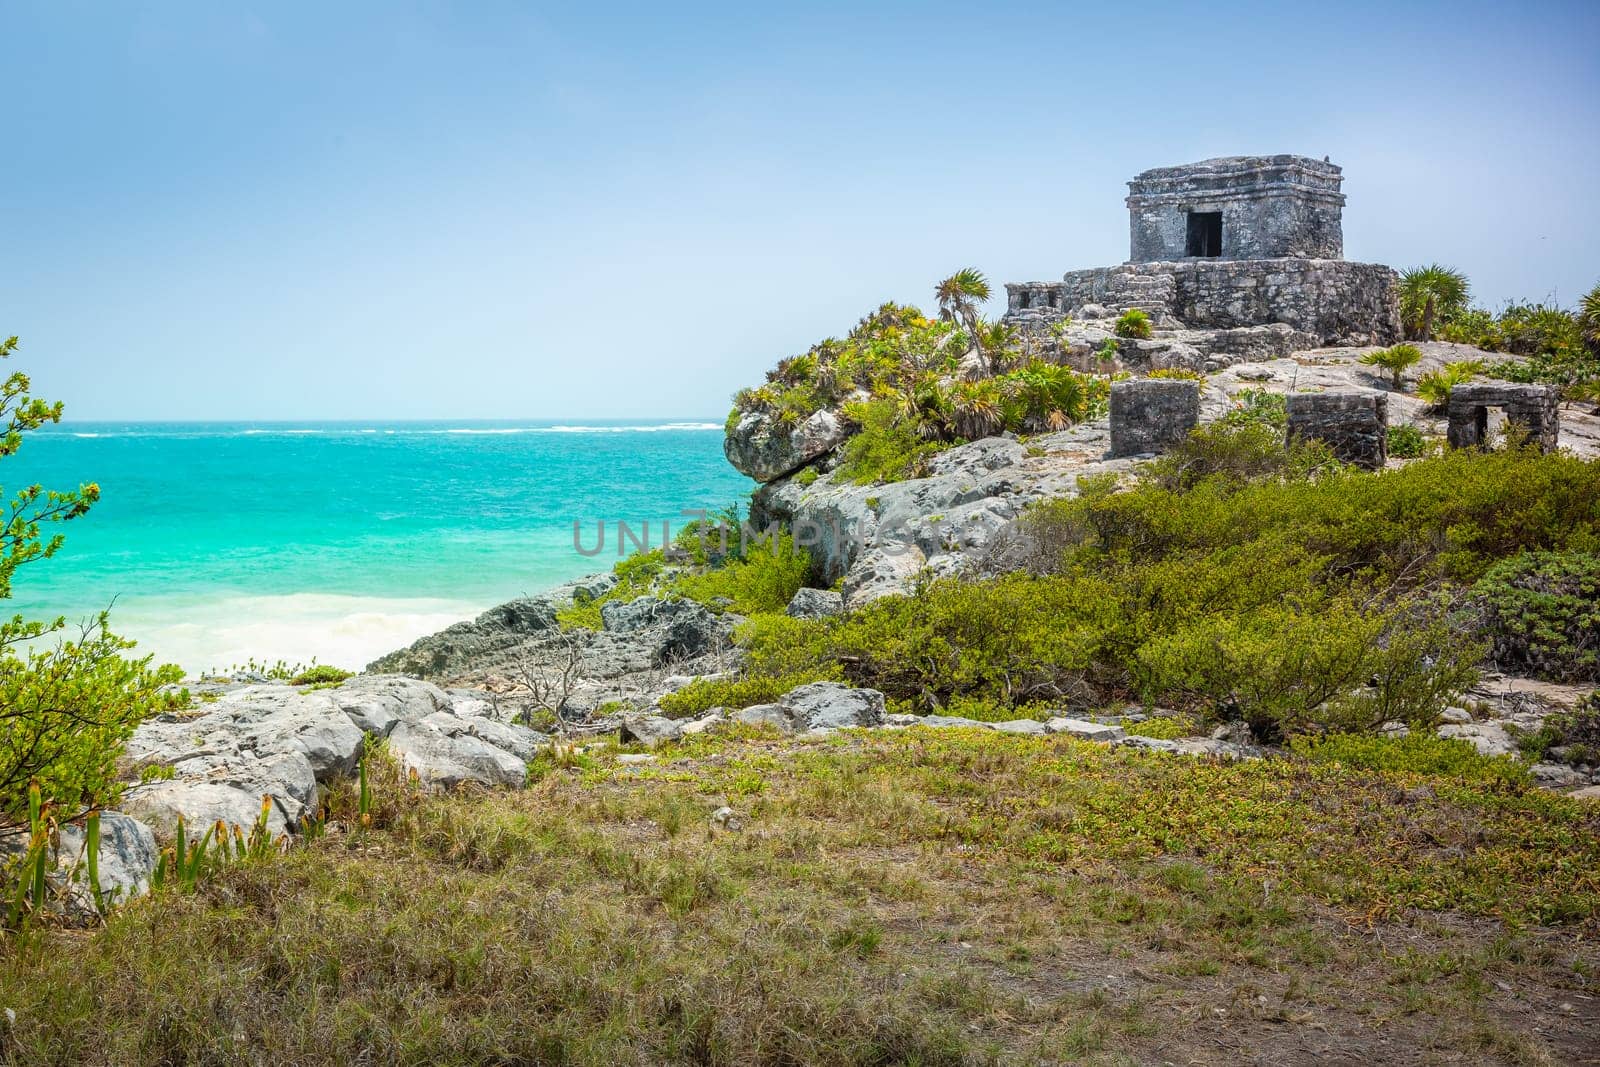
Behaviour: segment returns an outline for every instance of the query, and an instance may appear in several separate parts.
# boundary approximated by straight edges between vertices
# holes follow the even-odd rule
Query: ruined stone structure
[[[1198,381],[1184,379],[1145,378],[1120,381],[1112,384],[1110,394],[1110,419],[1111,457],[1119,457],[1161,452],[1184,439],[1198,423],[1200,411]]]
[[[1161,325],[1199,329],[1226,329],[1281,323],[1315,337],[1320,344],[1392,344],[1401,338],[1395,272],[1384,266],[1343,261],[1341,169],[1332,163],[1288,155],[1259,157],[1231,157],[1144,172],[1129,183],[1130,259],[1123,265],[1068,272],[1061,282],[1009,283],[1006,321],[1024,330],[1041,330],[1067,317],[1079,317],[1086,307],[1116,311],[1140,307]]]
[[[1371,470],[1382,468],[1387,461],[1387,397],[1384,393],[1364,391],[1289,394],[1286,398],[1288,422],[1287,435],[1289,440],[1319,440],[1325,442],[1339,461]]]
[[[1294,258],[1343,259],[1341,167],[1291,154],[1266,157],[1231,157],[1145,171],[1129,183],[1131,262],[1169,262],[1187,258],[1256,259]]]
[[[1481,447],[1487,444],[1489,408],[1503,408],[1508,423],[1520,429],[1546,453],[1556,451],[1559,437],[1559,391],[1555,386],[1496,382],[1458,384],[1451,390],[1448,405],[1448,443],[1453,448]]]

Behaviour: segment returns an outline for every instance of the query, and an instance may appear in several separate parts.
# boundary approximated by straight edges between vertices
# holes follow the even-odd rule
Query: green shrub
[[[1137,308],[1126,309],[1115,321],[1113,330],[1117,337],[1133,339],[1147,339],[1152,336],[1153,329],[1150,317],[1145,311]]]
[[[1481,615],[1481,626],[1492,639],[1492,660],[1503,669],[1559,681],[1600,680],[1600,554],[1585,552],[1546,552],[1534,551],[1495,564],[1471,590]]]
[[[1428,439],[1419,429],[1409,424],[1397,424],[1387,427],[1387,449],[1390,456],[1401,458],[1415,458],[1424,455],[1428,449]]]
[[[26,622],[20,615],[0,624],[0,830],[29,825],[30,784],[38,788],[33,804],[50,820],[62,821],[116,800],[122,786],[115,768],[129,734],[147,717],[185,697],[163,691],[182,678],[176,666],[153,668],[150,657],[131,661],[122,655],[135,646],[109,632],[105,613],[83,628],[78,638],[49,646],[46,637],[63,629],[64,619],[52,623]],[[71,492],[55,492],[34,484],[15,493],[9,502],[4,551],[0,553],[0,598],[10,597],[14,574],[21,565],[53,556],[63,542],[60,536],[45,537],[45,526],[82,517],[99,498],[99,487],[91,483]],[[61,419],[62,405],[29,396],[30,380],[17,371],[0,383],[0,459],[17,453],[29,433]],[[0,339],[0,360],[14,354],[17,338]]]
[[[355,672],[345,670],[329,665],[313,665],[290,678],[290,684],[296,686],[316,686],[337,684],[353,676]]]
[[[799,474],[795,476],[795,480],[803,487],[808,487],[814,484],[820,478],[820,473],[816,467],[805,467]]]
[[[846,441],[839,469],[841,477],[862,485],[903,480],[924,475],[928,458],[940,450],[940,446],[920,435],[917,420],[903,417],[895,401],[888,397],[846,404],[845,414],[859,429]]]
[[[1532,785],[1527,769],[1510,756],[1483,756],[1468,742],[1458,739],[1443,739],[1426,732],[1414,732],[1402,738],[1342,733],[1316,737],[1304,736],[1291,740],[1290,749],[1315,764],[1340,764],[1353,769],[1384,773],[1445,778],[1471,783],[1488,783],[1516,787]]]
[[[1146,377],[1153,379],[1183,380],[1206,381],[1205,375],[1199,372],[1185,368],[1157,368],[1149,372]]]
[[[1232,421],[1225,419],[1195,428],[1186,439],[1147,465],[1144,475],[1147,483],[1180,490],[1210,479],[1225,479],[1235,482],[1248,482],[1274,477],[1305,478],[1315,471],[1336,467],[1328,447],[1320,441],[1286,441],[1284,433],[1265,420],[1243,419]]]
[[[1561,745],[1568,747],[1568,762],[1600,762],[1600,690],[1580,699],[1570,711],[1554,713],[1546,719],[1542,733],[1549,739],[1546,748]]]
[[[1286,398],[1284,394],[1274,393],[1264,389],[1255,388],[1242,390],[1234,396],[1231,408],[1219,421],[1228,426],[1240,426],[1260,424],[1281,432],[1287,427]]]
[[[1422,352],[1412,344],[1398,344],[1389,348],[1377,350],[1361,357],[1360,364],[1379,367],[1390,372],[1392,387],[1397,390],[1402,389],[1402,377],[1404,372],[1422,359]]]
[[[709,679],[697,679],[680,689],[661,698],[658,704],[666,715],[673,718],[685,718],[699,714],[713,707],[736,709],[773,702],[796,687],[818,681],[838,680],[837,675],[819,670],[788,675],[755,675],[744,677]]]

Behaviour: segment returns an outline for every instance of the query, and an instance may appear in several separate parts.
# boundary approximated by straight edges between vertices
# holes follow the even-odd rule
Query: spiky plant
[[[1435,322],[1450,317],[1466,308],[1470,289],[1468,280],[1462,272],[1436,263],[1403,271],[1400,278],[1399,293],[1402,322],[1408,337],[1425,341],[1432,340]]]
[[[940,282],[935,286],[935,295],[939,305],[942,319],[960,324],[966,329],[981,361],[993,372],[984,345],[983,326],[979,313],[980,306],[991,297],[991,288],[984,274],[974,268],[963,268]]]
[[[1593,354],[1600,358],[1600,284],[1596,284],[1579,302],[1578,319],[1585,345]]]
[[[1442,409],[1448,402],[1451,390],[1456,386],[1467,382],[1484,371],[1484,365],[1477,361],[1462,361],[1446,365],[1438,370],[1423,375],[1419,378],[1416,390],[1417,396],[1436,410]]]
[[[1390,373],[1393,388],[1398,391],[1402,389],[1402,377],[1404,372],[1422,359],[1422,352],[1413,345],[1407,344],[1400,344],[1369,353],[1360,358],[1360,362],[1365,365],[1380,367]]]

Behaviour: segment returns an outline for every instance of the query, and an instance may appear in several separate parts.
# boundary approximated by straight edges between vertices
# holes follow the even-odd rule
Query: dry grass
[[[642,769],[619,767],[608,752],[535,768],[536,784],[523,793],[417,800],[386,781],[377,827],[227,872],[192,896],[169,892],[126,908],[98,933],[37,932],[0,949],[1,1049],[21,1063],[630,1063],[1447,1062],[1575,1063],[1600,1048],[1595,982],[1600,817],[1580,804],[1498,783],[1382,774],[1283,762],[1228,766],[1107,751],[1061,739],[915,730],[797,745],[752,737],[699,739]],[[707,816],[725,802],[740,814],[742,831],[713,833]]]

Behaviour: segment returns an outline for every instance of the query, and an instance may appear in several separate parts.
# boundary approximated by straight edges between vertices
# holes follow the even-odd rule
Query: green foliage
[[[821,475],[817,468],[808,466],[795,476],[795,480],[803,487],[808,487],[814,484]]]
[[[1397,390],[1402,389],[1402,377],[1404,372],[1422,359],[1422,352],[1412,344],[1399,344],[1389,348],[1377,350],[1361,357],[1360,362],[1365,365],[1380,367],[1390,373],[1392,387]]]
[[[1146,466],[1145,481],[1172,489],[1184,489],[1208,480],[1246,482],[1278,477],[1302,479],[1319,470],[1330,470],[1337,466],[1325,444],[1317,441],[1286,441],[1283,430],[1273,425],[1271,413],[1228,418],[1198,427],[1183,441]]]
[[[924,475],[928,458],[939,451],[939,445],[924,438],[919,431],[919,420],[903,417],[900,405],[888,397],[846,404],[844,413],[859,429],[845,443],[839,470],[841,477],[862,485],[903,480]]]
[[[1420,375],[1416,390],[1418,397],[1435,409],[1443,409],[1448,402],[1450,392],[1455,386],[1466,383],[1484,372],[1485,368],[1481,362],[1474,360],[1465,360],[1447,364],[1439,369]]]
[[[1545,721],[1545,729],[1550,732],[1552,743],[1565,746],[1589,762],[1600,762],[1600,690],[1579,699],[1571,710],[1550,715]],[[1579,762],[1570,755],[1570,762]]]
[[[1591,354],[1600,359],[1600,284],[1598,284],[1581,298],[1577,319],[1582,337]]]
[[[1259,424],[1280,432],[1287,427],[1286,395],[1262,389],[1255,388],[1242,390],[1234,396],[1229,411],[1218,421],[1227,426],[1243,426]]]
[[[328,665],[314,665],[292,676],[290,685],[301,686],[319,686],[336,685],[354,676],[355,672]]]
[[[1146,377],[1153,379],[1206,381],[1205,375],[1199,372],[1185,368],[1157,368],[1149,372]]]
[[[1290,741],[1291,749],[1314,764],[1336,764],[1353,769],[1398,775],[1445,778],[1463,782],[1524,788],[1532,783],[1527,769],[1509,756],[1483,756],[1468,742],[1458,739],[1443,739],[1426,732],[1416,731],[1402,738],[1348,733],[1298,737]]]
[[[1563,552],[1533,551],[1503,561],[1490,568],[1472,589],[1484,631],[1492,637],[1494,662],[1503,669],[1560,681],[1600,680],[1600,555],[1592,552]]]
[[[619,561],[612,570],[618,581],[603,596],[576,602],[556,614],[563,627],[603,628],[602,605],[613,602],[627,602],[642,596],[691,599],[717,612],[730,611],[742,614],[782,611],[803,583],[810,566],[808,554],[797,548],[788,532],[770,536],[745,536],[735,514],[720,516],[721,525],[703,527],[693,523],[679,535],[672,554],[685,563],[669,563],[667,550],[658,549],[636,553]]]
[[[1416,458],[1426,454],[1428,447],[1428,439],[1418,428],[1410,424],[1394,424],[1387,427],[1387,451],[1390,456],[1401,458]]]
[[[662,697],[658,704],[668,717],[685,718],[697,715],[713,707],[736,709],[772,702],[798,686],[817,681],[838,680],[837,673],[819,669],[815,671],[772,675],[762,674],[733,678],[697,679],[680,689]]]
[[[1436,264],[1402,271],[1399,290],[1402,321],[1407,337],[1427,341],[1432,340],[1436,322],[1450,317],[1467,307],[1469,286],[1466,276],[1457,270]]]
[[[952,444],[1008,432],[1023,434],[1062,430],[1076,422],[1102,414],[1109,405],[1109,380],[1080,373],[1065,366],[1034,359],[999,375],[973,382],[955,381],[925,373],[902,392],[882,394],[844,405],[844,413],[858,430],[845,444],[840,474],[860,484],[895,481],[925,475],[929,457]]]
[[[1147,339],[1152,335],[1153,327],[1149,315],[1143,310],[1136,308],[1128,308],[1114,322],[1113,331],[1118,337],[1132,339]]]
[[[931,582],[912,596],[877,600],[840,618],[811,622],[778,617],[753,621],[737,635],[748,652],[744,679],[835,676],[880,689],[901,706],[926,713],[982,700],[1012,710],[1042,701],[1086,708],[1129,697],[1204,714],[1243,716],[1268,736],[1314,729],[1365,729],[1394,718],[1423,725],[1471,681],[1482,649],[1436,589],[1475,582],[1498,561],[1530,549],[1592,551],[1600,542],[1600,464],[1527,450],[1450,452],[1383,473],[1265,463],[1257,470],[1185,468],[1181,463],[1125,492],[1090,483],[1077,498],[1034,507],[1020,527],[1036,544],[1029,573]],[[1537,508],[1506,508],[1507,499],[1539,501]],[[1270,433],[1259,425],[1230,431],[1237,436]]]

